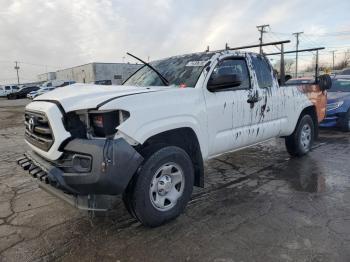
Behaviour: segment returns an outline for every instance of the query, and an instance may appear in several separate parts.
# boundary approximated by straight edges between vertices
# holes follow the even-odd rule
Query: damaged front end
[[[132,177],[144,159],[123,137],[118,137],[116,127],[120,125],[128,117],[128,113],[124,111],[110,111],[106,112],[96,110],[91,112],[89,111],[66,113],[62,119],[62,123],[67,131],[71,134],[71,137],[62,141],[59,150],[63,154],[56,160],[50,160],[44,157],[35,150],[26,152],[22,158],[18,159],[18,163],[23,169],[28,170],[31,175],[38,180],[40,187],[59,198],[80,209],[95,210],[104,210],[108,209],[104,201],[98,201],[106,196],[117,195],[123,193]],[[39,122],[34,119],[34,122],[39,124],[33,128],[29,124],[26,128],[28,136],[36,130],[40,130]],[[32,141],[27,139],[31,146],[35,146]],[[55,135],[55,140],[59,139],[59,136]],[[50,117],[46,117],[49,122]],[[46,123],[49,127],[50,123]]]
[[[73,139],[65,146],[63,158],[57,161],[52,162],[45,159],[33,151],[26,152],[22,158],[18,159],[18,163],[23,169],[28,170],[31,175],[38,180],[40,187],[71,204],[81,209],[91,209],[87,204],[89,199],[98,195],[117,195],[123,193],[133,175],[143,160],[142,156],[121,137],[115,140],[93,139],[95,140],[81,139]],[[99,210],[106,208],[97,208]]]

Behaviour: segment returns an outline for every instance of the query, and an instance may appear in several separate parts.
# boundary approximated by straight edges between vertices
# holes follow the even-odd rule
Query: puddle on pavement
[[[277,177],[290,182],[290,186],[294,189],[298,191],[309,192],[311,193],[318,192],[318,193],[326,191],[326,179],[323,173],[322,167],[320,165],[320,160],[317,161],[307,155],[302,158],[291,158],[286,164],[285,168],[280,171]]]

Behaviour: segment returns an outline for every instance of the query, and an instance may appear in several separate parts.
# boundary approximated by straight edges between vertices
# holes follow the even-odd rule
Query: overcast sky
[[[298,0],[283,1],[279,0],[196,0],[141,0],[137,1],[101,0],[0,0],[0,83],[15,82],[16,76],[13,61],[20,60],[20,75],[23,80],[35,80],[37,73],[73,66],[90,62],[121,62],[127,51],[131,52],[146,59],[150,56],[150,60],[183,53],[204,51],[208,45],[213,49],[223,48],[226,42],[231,46],[257,43],[259,37],[256,25],[263,24],[271,24],[270,33],[266,34],[264,41],[271,41],[279,39],[293,39],[292,32],[304,31],[305,35],[301,37],[301,47],[313,47],[317,45],[325,45],[330,50],[338,49],[337,59],[341,57],[344,51],[350,47],[350,0],[310,0],[306,1]],[[329,53],[324,52],[323,59],[329,59]],[[293,43],[285,49],[294,49]],[[135,62],[131,59],[126,58],[125,61]],[[307,56],[301,58],[306,63]]]

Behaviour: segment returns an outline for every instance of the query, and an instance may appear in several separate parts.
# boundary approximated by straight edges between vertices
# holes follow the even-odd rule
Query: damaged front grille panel
[[[78,114],[75,112],[70,112],[66,114],[64,124],[67,131],[71,133],[72,138],[83,138],[83,139],[87,138],[87,126],[86,128],[87,123],[83,120],[88,117],[86,117],[86,113]]]
[[[49,150],[54,142],[54,137],[49,121],[47,117],[44,113],[40,112],[29,111],[25,111],[25,138],[29,143],[38,148],[45,151]]]

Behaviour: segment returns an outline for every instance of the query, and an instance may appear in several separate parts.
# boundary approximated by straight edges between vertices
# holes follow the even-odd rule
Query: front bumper
[[[343,121],[346,115],[346,110],[345,112],[341,111],[337,111],[330,113],[331,112],[327,112],[326,116],[323,121],[318,125],[321,127],[340,127],[343,123]]]
[[[28,171],[35,178],[39,180],[39,185],[51,193],[72,204],[72,200],[67,201],[66,197],[70,198],[74,197],[73,203],[77,203],[75,199],[82,196],[101,195],[115,195],[120,194],[124,191],[132,177],[140,165],[143,160],[142,156],[121,137],[115,140],[97,139],[74,139],[68,142],[62,151],[71,155],[82,155],[87,156],[91,160],[88,172],[73,172],[75,167],[63,167],[57,162],[49,161],[32,151],[26,152],[22,158],[18,160],[18,164]]]

